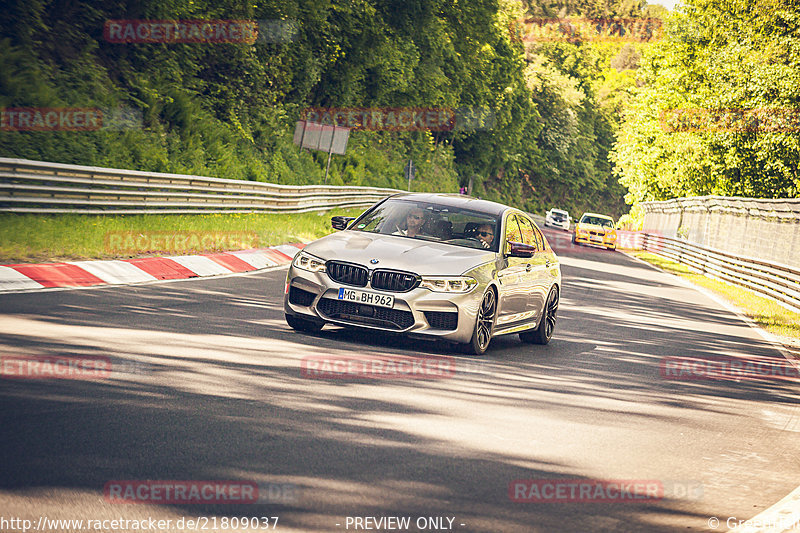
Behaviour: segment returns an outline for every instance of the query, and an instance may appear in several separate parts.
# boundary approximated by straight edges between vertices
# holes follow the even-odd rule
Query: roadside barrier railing
[[[189,175],[146,172],[6,158],[0,158],[0,211],[22,213],[131,214],[169,214],[302,212],[340,208],[368,206],[385,197],[403,191],[385,188],[313,185],[294,186]],[[682,240],[651,233],[632,234],[623,236],[630,244],[620,243],[621,247],[640,248],[653,252],[687,265],[699,272],[748,288],[796,309],[800,308],[800,269],[779,263],[736,255]]]
[[[340,208],[368,206],[385,197],[403,191],[385,188],[316,185],[296,186],[188,175],[149,172],[63,164],[20,159],[0,158],[0,211],[22,213],[129,214],[170,214],[302,212]]]
[[[640,207],[644,210],[643,231],[651,233],[656,233],[682,239],[701,246],[712,247],[731,254],[747,256],[800,268],[800,198],[757,198],[714,196],[698,196],[659,201],[641,202]]]
[[[741,256],[694,244],[690,242],[650,233],[643,233],[641,248],[686,265],[698,272],[735,284],[742,286],[796,309],[800,309],[800,269],[779,263]]]

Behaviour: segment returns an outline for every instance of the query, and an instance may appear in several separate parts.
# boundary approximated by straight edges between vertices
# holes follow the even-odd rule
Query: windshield
[[[350,226],[350,230],[390,235],[421,240],[440,242],[457,246],[498,251],[498,218],[490,214],[471,210],[425,202],[395,199],[389,199],[364,214]]]
[[[583,224],[588,224],[595,225],[603,227],[613,228],[614,226],[613,220],[606,218],[595,216],[584,215],[579,222]]]

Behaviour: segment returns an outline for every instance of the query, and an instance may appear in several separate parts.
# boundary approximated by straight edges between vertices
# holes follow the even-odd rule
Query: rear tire
[[[323,323],[305,319],[298,316],[286,313],[285,316],[286,321],[291,328],[298,331],[311,333],[320,331],[325,323]]]
[[[544,345],[548,344],[552,337],[555,327],[559,302],[559,293],[557,288],[553,287],[550,292],[547,299],[543,310],[543,314],[539,326],[535,329],[519,333],[520,340],[526,343]]]

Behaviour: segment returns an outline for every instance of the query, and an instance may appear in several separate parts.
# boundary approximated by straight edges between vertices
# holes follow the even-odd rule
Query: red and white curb
[[[34,290],[39,289],[129,284],[167,280],[185,279],[248,272],[288,264],[305,244],[286,244],[263,249],[223,252],[198,255],[138,258],[121,260],[81,261],[40,264],[22,264],[0,265],[0,292]]]

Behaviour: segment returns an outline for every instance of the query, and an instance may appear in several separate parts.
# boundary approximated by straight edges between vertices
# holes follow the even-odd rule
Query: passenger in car
[[[481,224],[476,228],[475,232],[475,236],[481,241],[484,248],[490,248],[492,245],[494,237],[494,229],[492,225],[488,224]]]

